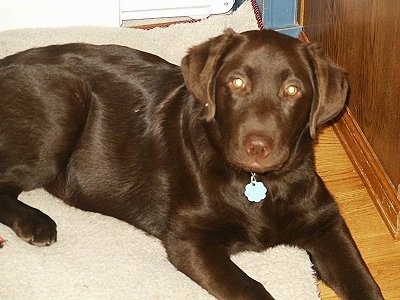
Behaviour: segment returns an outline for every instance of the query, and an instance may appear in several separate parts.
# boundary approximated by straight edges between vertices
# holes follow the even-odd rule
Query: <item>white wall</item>
[[[120,15],[119,0],[0,0],[0,31],[9,29],[43,27],[85,26],[120,26]]]
[[[224,13],[230,10],[234,4],[234,0],[0,0],[0,31],[11,29],[45,27],[88,26],[110,26],[115,27],[120,26],[122,20],[181,16],[187,16],[199,18],[214,14]]]

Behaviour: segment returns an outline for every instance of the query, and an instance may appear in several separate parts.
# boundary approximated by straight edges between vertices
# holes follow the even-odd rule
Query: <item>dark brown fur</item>
[[[85,210],[96,211],[128,222],[161,239],[173,265],[219,299],[273,299],[262,285],[250,278],[230,260],[230,255],[242,251],[261,251],[279,244],[294,245],[307,250],[320,277],[344,299],[382,299],[381,293],[363,261],[331,195],[314,169],[313,142],[317,127],[336,116],[344,106],[348,88],[345,73],[328,59],[315,45],[306,46],[295,39],[270,31],[252,31],[240,34],[227,30],[224,34],[190,49],[180,68],[150,54],[115,45],[97,46],[85,44],[70,44],[31,49],[0,60],[0,221],[14,229],[18,236],[35,245],[48,245],[56,241],[56,224],[45,214],[18,201],[17,196],[23,191],[43,187],[69,204]],[[268,187],[267,198],[259,203],[249,201],[243,196],[244,187],[250,180],[250,171]],[[245,84],[237,87],[237,77]],[[298,88],[291,95],[290,85]]]

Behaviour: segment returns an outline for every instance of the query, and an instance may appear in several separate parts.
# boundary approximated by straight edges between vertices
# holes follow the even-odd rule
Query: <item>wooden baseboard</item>
[[[400,201],[396,194],[396,190],[383,168],[373,150],[369,144],[356,121],[347,107],[345,111],[333,126],[334,130],[353,164],[360,176],[371,197],[394,239],[400,240]]]

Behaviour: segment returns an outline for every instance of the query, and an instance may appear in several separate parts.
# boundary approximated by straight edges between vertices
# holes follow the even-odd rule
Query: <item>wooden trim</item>
[[[305,42],[303,43],[309,44],[311,43],[309,39],[303,29],[300,33],[299,37],[300,41]]]
[[[201,21],[202,20],[192,19],[188,19],[190,20],[173,21],[157,23],[146,24],[142,25],[129,26],[126,28],[138,29],[142,29],[146,30],[153,29],[158,27],[165,28],[170,26],[173,25],[185,23],[193,23]]]
[[[347,107],[345,111],[333,126],[334,130],[363,182],[371,197],[394,239],[400,240],[400,201],[396,194],[396,190],[377,157],[364,135],[358,124]]]
[[[298,0],[298,18],[297,16],[298,23],[300,26],[304,26],[304,20],[305,8],[304,1],[306,0]]]

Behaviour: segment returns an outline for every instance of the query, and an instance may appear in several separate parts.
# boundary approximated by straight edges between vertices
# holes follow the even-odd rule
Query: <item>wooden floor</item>
[[[375,207],[370,197],[357,173],[354,169],[343,148],[331,127],[326,127],[320,134],[316,149],[317,170],[336,199],[341,209],[342,213],[363,256],[372,274],[380,286],[386,300],[395,300],[400,299],[400,242],[395,242],[391,236]],[[321,296],[323,300],[328,299],[339,299],[331,290],[322,283],[320,283]]]

